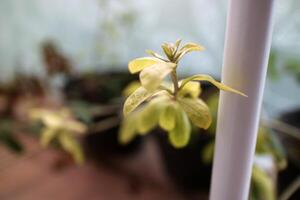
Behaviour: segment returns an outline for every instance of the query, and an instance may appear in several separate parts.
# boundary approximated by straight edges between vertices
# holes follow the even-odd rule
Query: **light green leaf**
[[[84,162],[84,158],[83,151],[80,145],[72,135],[66,132],[61,134],[60,134],[58,139],[64,150],[70,153],[77,164],[81,164]]]
[[[123,96],[127,97],[129,96],[136,90],[140,87],[141,87],[141,85],[139,81],[133,81],[129,83],[122,92]]]
[[[205,74],[199,74],[187,78],[183,80],[182,79],[182,83],[180,87],[180,88],[182,87],[190,81],[207,81],[211,83],[221,90],[222,90],[235,93],[245,97],[247,97],[248,96],[243,93],[230,87],[223,84],[217,81],[210,76]]]
[[[207,164],[212,163],[213,156],[214,152],[214,147],[215,143],[214,141],[210,141],[204,148],[202,152],[202,156],[203,162]]]
[[[201,92],[200,82],[189,82],[186,84],[181,88],[180,89],[178,93],[178,96],[183,97],[185,97],[198,98]]]
[[[175,50],[174,47],[167,43],[165,43],[161,46],[165,54],[169,59],[170,60],[172,60],[173,56]]]
[[[53,128],[58,128],[62,126],[63,122],[62,123],[62,119],[59,115],[59,114],[52,112],[45,112],[45,115],[42,116],[42,121],[45,125],[45,126]]]
[[[146,134],[147,133],[157,126],[158,122],[158,120],[160,109],[159,111],[160,105],[157,103],[150,102],[147,106],[146,104],[142,110],[141,110],[137,120],[135,123],[137,123],[137,131],[142,135]]]
[[[72,120],[68,120],[68,119],[64,121],[64,129],[72,132],[81,134],[86,133],[87,129],[87,126],[84,124],[78,121]]]
[[[41,132],[40,142],[43,147],[47,147],[52,140],[56,137],[57,133],[58,133],[56,129],[47,128],[43,128],[43,130]]]
[[[193,43],[188,43],[184,45],[177,54],[176,59],[178,61],[186,54],[193,51],[201,51],[205,49],[203,46]]]
[[[155,52],[151,50],[146,50],[146,53],[159,59],[165,62],[167,62],[167,60],[162,56]]]
[[[121,126],[119,130],[118,139],[120,143],[124,145],[129,143],[136,135],[136,119],[137,121],[136,115],[137,117],[136,113],[132,113],[132,114],[125,118],[122,122]]]
[[[158,63],[150,67],[144,69],[140,74],[140,80],[143,87],[150,92],[152,92],[156,90],[160,85],[165,77],[172,72],[176,65],[174,63],[170,63],[163,62],[159,63]]]
[[[273,200],[277,199],[276,198],[276,185],[273,183],[275,183],[270,175],[260,167],[256,164],[254,164],[252,169],[251,184],[251,194],[253,198],[254,199]]]
[[[145,89],[146,88],[140,87],[132,93],[126,100],[124,104],[123,110],[124,116],[126,116],[130,113],[142,103],[146,100],[153,95],[153,92],[150,92]]]
[[[189,141],[191,133],[191,126],[187,116],[185,112],[179,107],[178,108],[176,111],[176,123],[175,128],[168,133],[170,143],[176,148],[181,148],[187,145]]]
[[[176,106],[178,106],[176,102],[172,103],[170,102],[169,104],[165,106],[160,114],[159,119],[159,124],[161,128],[167,131],[170,131],[174,129],[176,122]]]
[[[138,58],[133,60],[129,62],[128,66],[130,73],[132,73],[133,74],[138,72],[144,69],[145,68],[149,67],[162,61],[156,58],[150,57],[141,57],[143,58]]]
[[[209,128],[210,124],[211,124],[212,120],[211,114],[208,107],[202,100],[197,98],[193,99],[189,98],[178,98],[178,101],[181,106],[195,126],[206,129]]]
[[[175,50],[177,51],[182,40],[181,39],[177,39],[179,40],[176,40],[175,45]]]

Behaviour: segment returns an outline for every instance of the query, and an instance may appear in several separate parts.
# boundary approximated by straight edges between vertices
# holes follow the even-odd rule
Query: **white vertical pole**
[[[245,98],[231,93],[221,92],[219,107],[217,128],[216,143],[213,167],[212,182],[210,196],[210,200],[247,200],[249,193],[249,187],[258,127],[259,118],[267,67],[271,39],[272,21],[273,0],[230,0],[226,34],[222,75],[222,79],[223,83],[238,89],[247,94],[249,98]]]

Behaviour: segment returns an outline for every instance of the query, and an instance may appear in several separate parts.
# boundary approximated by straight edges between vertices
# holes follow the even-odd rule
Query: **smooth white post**
[[[226,92],[221,92],[220,97],[218,117],[216,141],[211,188],[210,195],[210,200],[246,200],[249,194],[250,180],[253,162],[259,118],[266,75],[271,40],[272,20],[273,0],[230,0],[226,34],[222,75],[222,82],[247,94],[248,98]]]

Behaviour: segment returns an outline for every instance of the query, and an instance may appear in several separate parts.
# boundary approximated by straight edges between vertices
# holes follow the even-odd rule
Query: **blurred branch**
[[[285,191],[284,190],[282,194],[279,198],[279,200],[286,200],[290,199],[290,198],[300,187],[300,175],[298,178],[289,185]]]
[[[109,129],[117,126],[120,122],[121,121],[119,117],[111,117],[96,123],[90,127],[89,132],[89,133],[94,134],[92,133],[97,133],[102,132]]]
[[[267,119],[263,119],[263,124],[267,127],[272,129],[275,130],[282,132],[291,136],[299,140],[300,140],[300,129],[294,126],[290,125],[286,123],[276,119],[272,119],[268,120]]]
[[[106,105],[101,105],[93,106],[90,110],[91,115],[94,116],[103,116],[113,114],[118,112],[121,107],[121,104],[108,104]]]

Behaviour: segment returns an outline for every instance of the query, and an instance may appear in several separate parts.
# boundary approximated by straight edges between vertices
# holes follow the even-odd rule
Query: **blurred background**
[[[179,38],[186,42],[193,42],[201,44],[206,47],[205,51],[188,55],[183,60],[179,69],[179,76],[183,77],[197,73],[207,73],[220,80],[228,0],[166,0],[162,1],[130,0],[0,0],[0,7],[0,195],[0,199],[81,199],[87,196],[92,199],[207,199],[210,181],[211,161],[213,153],[214,127],[207,131],[196,129],[192,140],[186,148],[178,150],[171,147],[161,130],[157,129],[145,137],[138,137],[125,147],[118,143],[118,130],[122,120],[120,112],[124,98],[124,90],[131,81],[137,80],[137,76],[128,74],[127,63],[134,58],[144,56],[147,48],[161,53],[160,45],[164,42],[174,42]],[[299,199],[300,169],[300,2],[296,0],[276,0],[275,5],[273,39],[263,104],[257,149],[251,187],[251,199]],[[201,97],[211,106],[212,113],[216,113],[218,93],[213,87],[203,84],[204,91]]]

